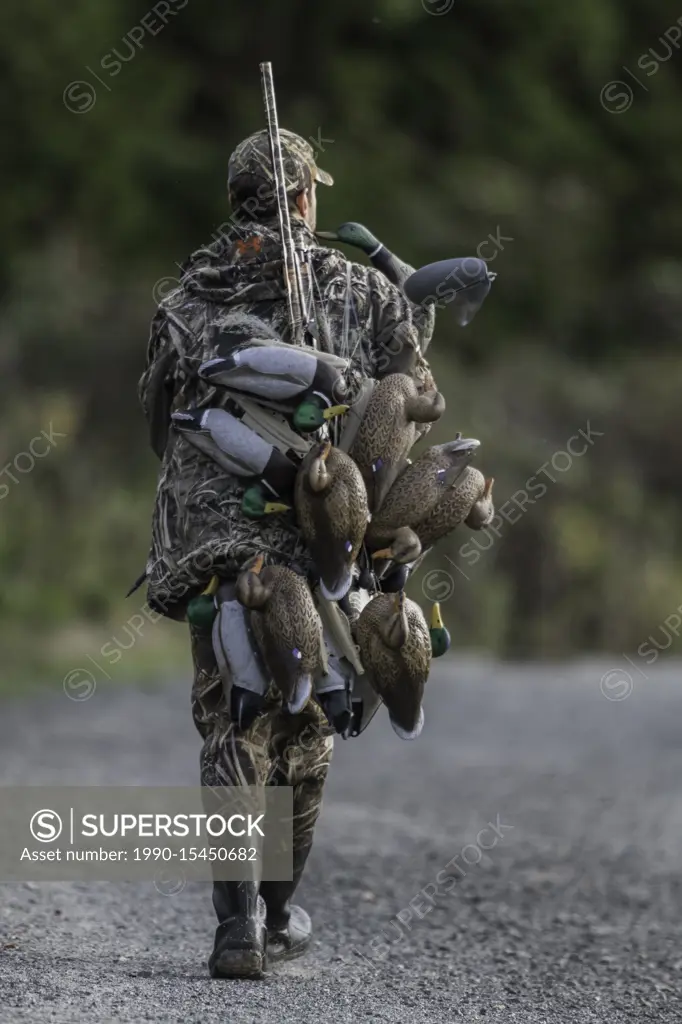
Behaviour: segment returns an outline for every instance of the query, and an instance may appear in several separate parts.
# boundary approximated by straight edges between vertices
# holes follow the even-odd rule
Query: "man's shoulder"
[[[350,287],[355,297],[365,297],[368,301],[372,298],[380,298],[384,295],[388,298],[393,293],[398,292],[397,288],[379,271],[375,267],[349,259],[339,250],[323,246],[316,246],[311,250],[313,266],[317,277],[333,284],[342,284],[344,288]]]

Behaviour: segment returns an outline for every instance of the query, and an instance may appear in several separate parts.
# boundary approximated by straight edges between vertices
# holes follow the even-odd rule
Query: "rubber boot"
[[[272,963],[294,959],[304,954],[311,941],[312,926],[309,915],[299,906],[289,903],[297,883],[293,881],[262,881],[260,891],[267,908],[268,961]]]
[[[213,887],[213,903],[220,923],[216,931],[214,949],[208,961],[209,970],[212,977],[237,978],[262,978],[266,968],[267,932],[264,900],[258,895],[258,882],[215,881]]]

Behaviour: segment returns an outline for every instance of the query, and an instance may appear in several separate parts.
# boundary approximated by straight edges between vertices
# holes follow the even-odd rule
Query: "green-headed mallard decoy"
[[[325,441],[314,446],[302,462],[296,480],[294,503],[301,532],[320,576],[320,585],[323,596],[328,600],[337,601],[344,597],[351,585],[352,569],[362,544],[369,517],[366,489],[360,472],[351,457]]]
[[[259,519],[272,514],[290,511],[292,506],[273,500],[274,495],[270,493],[261,485],[253,485],[244,492],[242,499],[241,508],[244,515],[252,519]]]
[[[402,261],[382,243],[362,224],[355,222],[345,222],[335,232],[321,231],[315,232],[318,238],[345,243],[361,249],[367,255],[374,266],[386,276],[390,282],[401,288],[405,280],[414,273],[414,268]]]
[[[290,713],[299,714],[310,697],[315,679],[325,671],[324,645],[321,622],[305,579],[285,566],[264,566],[264,557],[260,553],[238,577],[235,594],[242,605],[251,610],[251,627],[268,669],[280,691]]]
[[[399,473],[405,468],[407,456],[417,438],[418,424],[435,422],[445,410],[445,398],[436,390],[420,394],[414,379],[402,374],[390,374],[376,384],[350,450],[350,455],[359,467],[366,485],[371,513],[378,510]]]
[[[457,482],[480,445],[478,439],[458,437],[452,441],[430,447],[415,461],[406,468],[391,488],[368,528],[366,540],[374,559],[390,559],[401,564],[411,561],[418,556],[417,543],[427,546],[418,528]]]
[[[451,637],[449,632],[443,622],[439,603],[435,602],[432,607],[431,614],[429,636],[430,634],[432,658],[437,658],[442,656],[450,649],[451,643]]]
[[[219,584],[218,576],[213,576],[207,587],[201,593],[190,600],[187,605],[187,618],[190,624],[204,630],[211,628],[217,613],[215,597]]]
[[[364,666],[373,687],[386,705],[393,729],[402,739],[414,739],[420,734],[424,721],[422,701],[431,661],[431,641],[426,621],[418,605],[405,597],[405,592],[394,594],[381,594],[375,597],[365,606],[358,619],[355,633]]]
[[[345,395],[347,389],[344,372],[347,361],[324,353],[315,353],[301,347],[281,343],[276,345],[259,344],[239,347],[206,361],[199,366],[198,375],[212,385],[224,387],[292,409],[293,425],[302,433],[317,430],[332,418],[348,412],[348,405],[338,404]]]
[[[259,477],[270,491],[274,501],[279,496],[292,493],[298,466],[271,444],[267,442],[239,419],[222,408],[202,409],[191,409],[174,413],[171,418],[174,427],[190,443],[212,459],[223,469],[230,474],[244,478]]]

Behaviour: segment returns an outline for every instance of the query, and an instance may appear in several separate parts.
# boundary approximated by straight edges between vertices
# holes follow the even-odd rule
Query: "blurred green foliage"
[[[72,622],[125,622],[131,610],[121,597],[145,562],[156,471],[136,398],[156,280],[178,274],[177,266],[229,216],[224,183],[229,153],[239,139],[263,125],[258,62],[274,62],[281,124],[317,140],[319,163],[335,175],[337,185],[320,196],[320,227],[360,219],[412,264],[471,253],[488,237],[503,239],[491,267],[500,274],[487,304],[472,325],[461,331],[443,310],[430,354],[449,406],[432,439],[443,440],[459,429],[485,442],[478,464],[496,477],[495,496],[501,506],[588,421],[602,436],[514,523],[504,522],[474,565],[460,550],[474,535],[457,535],[429,559],[423,574],[439,568],[453,576],[454,592],[443,608],[456,643],[505,653],[553,655],[575,650],[636,648],[682,600],[680,359],[677,349],[682,293],[682,53],[670,42],[679,12],[662,0],[578,0],[566,6],[535,0],[458,0],[450,11],[445,0],[346,0],[342,5],[296,0],[239,5],[221,0],[171,0],[154,6],[132,0],[74,0],[66,7],[42,0],[4,0],[0,52],[5,84],[0,99],[5,134],[0,225],[2,455],[8,464],[49,424],[67,436],[11,485],[0,502],[4,632],[48,635]]]

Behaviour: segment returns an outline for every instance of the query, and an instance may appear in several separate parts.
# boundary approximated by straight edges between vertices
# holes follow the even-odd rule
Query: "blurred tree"
[[[663,598],[623,597],[622,582],[651,577],[666,596],[682,583],[682,572],[654,572],[669,551],[680,554],[678,481],[682,464],[677,417],[677,327],[682,311],[682,53],[670,42],[679,13],[663,0],[578,0],[567,6],[535,0],[456,0],[352,0],[332,5],[303,0],[235,5],[216,0],[172,0],[149,7],[146,0],[74,0],[66,9],[45,0],[5,0],[2,11],[0,112],[6,137],[2,167],[0,280],[5,298],[0,323],[0,392],[10,423],[3,438],[6,461],[21,443],[18,408],[40,409],[57,396],[77,432],[59,473],[40,473],[23,494],[40,503],[59,502],[60,543],[49,520],[28,534],[25,501],[10,496],[0,506],[6,533],[0,564],[11,587],[29,545],[55,586],[40,588],[51,619],[108,613],[112,597],[145,558],[149,504],[156,474],[135,397],[157,278],[177,275],[177,265],[226,219],[225,166],[234,143],[263,124],[258,62],[273,60],[282,125],[321,140],[319,158],[338,183],[321,197],[319,217],[325,227],[357,218],[413,263],[474,251],[486,239],[499,239],[492,266],[500,275],[486,308],[464,332],[443,311],[432,355],[451,408],[441,431],[479,432],[486,442],[482,460],[513,490],[587,418],[600,419],[608,439],[585,463],[600,479],[577,467],[491,551],[475,603],[458,604],[468,626],[459,639],[523,652],[634,643]],[[657,496],[654,522],[645,499]]]

